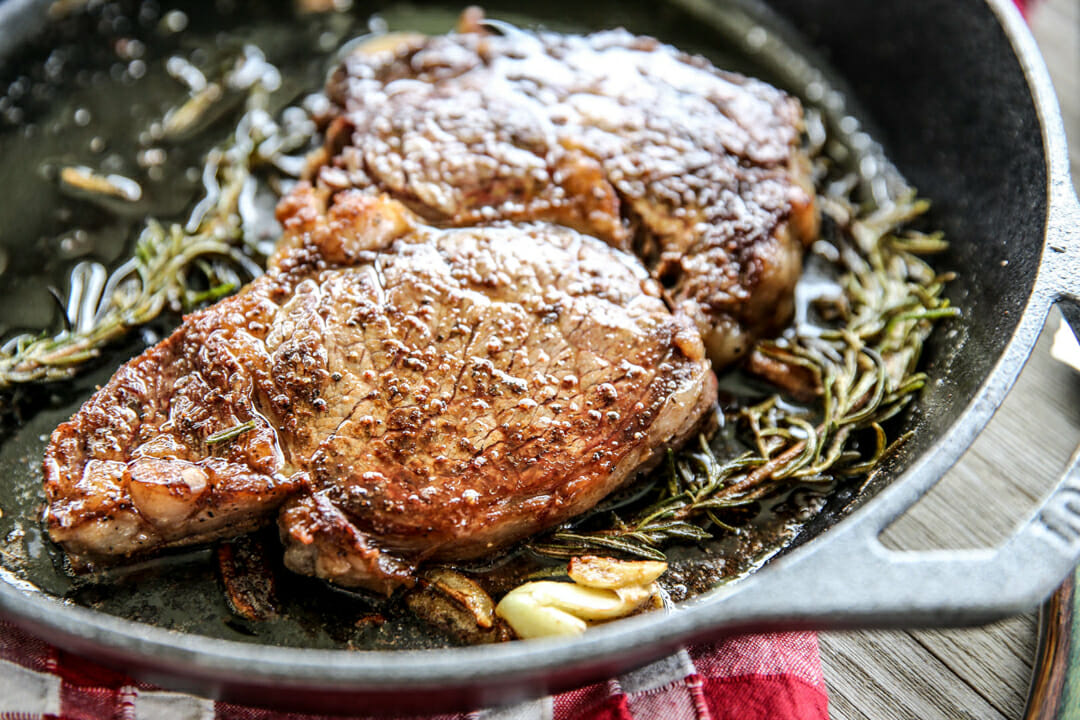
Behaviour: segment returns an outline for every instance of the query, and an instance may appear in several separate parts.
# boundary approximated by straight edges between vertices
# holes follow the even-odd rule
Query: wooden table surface
[[[1023,716],[1036,646],[1037,612],[1033,612],[979,629],[821,633],[820,640],[833,720],[924,720],[974,718],[979,720],[1014,719]],[[1080,441],[1080,373],[1050,357],[1051,338],[1061,322],[1055,311],[1018,383],[984,433],[941,483],[885,533],[884,544],[897,549],[966,548],[992,546],[1002,541],[1048,491]],[[1028,19],[1049,67],[1064,114],[1075,185],[1080,178],[1080,0],[1040,0],[1031,11]]]

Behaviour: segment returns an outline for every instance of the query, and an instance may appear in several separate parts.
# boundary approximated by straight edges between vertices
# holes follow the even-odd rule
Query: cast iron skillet
[[[145,680],[222,699],[314,711],[422,710],[509,702],[582,684],[644,664],[688,642],[751,629],[977,624],[1029,609],[1048,595],[1080,558],[1080,462],[1075,457],[1047,501],[1001,546],[992,550],[900,553],[885,549],[877,540],[879,532],[928,490],[966,449],[1004,397],[1031,350],[1050,308],[1057,303],[1074,328],[1080,330],[1080,207],[1070,184],[1062,123],[1045,68],[1023,21],[1008,0],[929,0],[925,1],[775,0],[769,6],[811,42],[844,77],[880,130],[890,157],[921,192],[934,201],[934,225],[945,230],[953,245],[942,265],[962,270],[950,294],[967,311],[963,345],[950,347],[950,337],[936,337],[926,350],[934,378],[908,422],[918,433],[852,504],[822,517],[799,546],[743,582],[689,601],[670,614],[647,614],[593,629],[582,638],[427,651],[349,652],[259,646],[178,633],[98,613],[0,581],[0,610],[9,618],[56,645],[124,668]],[[42,0],[9,0],[0,7],[0,54],[11,50],[47,22]],[[718,8],[707,0],[680,0],[679,4],[705,19]]]

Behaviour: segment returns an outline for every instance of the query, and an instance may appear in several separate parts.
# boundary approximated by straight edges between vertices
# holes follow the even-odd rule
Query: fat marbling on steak
[[[692,321],[667,310],[657,285],[635,258],[568,228],[539,222],[441,230],[424,225],[398,202],[354,191],[337,193],[328,209],[323,195],[300,188],[278,207],[286,232],[269,272],[232,297],[189,316],[170,337],[128,363],[52,436],[44,462],[50,536],[83,563],[113,559],[240,534],[277,518],[290,568],[343,584],[386,592],[410,582],[418,562],[481,557],[581,513],[694,431],[715,400],[716,381]],[[247,422],[252,428],[213,444],[207,438]]]
[[[310,178],[327,192],[349,187],[389,193],[438,225],[466,226],[497,219],[546,220],[569,226],[637,254],[667,290],[671,306],[695,319],[711,358],[720,366],[743,356],[755,338],[780,331],[792,316],[794,287],[801,271],[803,248],[817,236],[817,217],[808,159],[801,148],[802,108],[796,99],[760,81],[715,69],[708,61],[620,30],[584,36],[512,31],[501,37],[485,31],[477,11],[465,12],[459,33],[436,37],[396,33],[367,42],[347,56],[328,82],[327,144],[309,168]]]

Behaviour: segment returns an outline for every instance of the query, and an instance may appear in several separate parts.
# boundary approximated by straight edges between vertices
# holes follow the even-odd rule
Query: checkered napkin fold
[[[438,718],[470,720],[825,720],[829,715],[816,635],[805,632],[734,637],[712,645],[693,646],[636,671],[605,682],[520,705]],[[236,705],[163,690],[135,681],[122,673],[95,664],[47,644],[6,623],[0,621],[0,720],[316,720],[316,716],[278,712]],[[358,708],[361,718],[378,708]]]

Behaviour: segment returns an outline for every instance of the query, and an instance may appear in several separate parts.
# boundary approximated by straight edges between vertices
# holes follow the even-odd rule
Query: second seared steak
[[[312,178],[326,193],[349,187],[390,193],[435,224],[461,226],[501,219],[552,220],[636,253],[667,288],[671,305],[695,320],[713,362],[723,365],[744,355],[757,337],[780,331],[792,316],[794,287],[801,271],[803,247],[817,236],[817,221],[809,163],[799,144],[803,113],[799,101],[763,82],[718,70],[702,58],[687,55],[651,39],[615,30],[582,36],[514,31],[502,37],[485,32],[477,16],[466,12],[461,33],[443,36],[389,35],[367,42],[345,59],[327,90],[333,103],[324,153],[313,162]]]
[[[287,232],[269,273],[236,295],[187,318],[172,336],[129,363],[52,436],[45,460],[49,534],[79,560],[111,559],[233,535],[278,517],[289,568],[336,582],[385,592],[411,582],[415,565],[429,559],[450,560],[483,556],[583,512],[694,431],[715,399],[715,382],[699,334],[688,319],[669,313],[654,282],[635,259],[570,229],[538,223],[436,231],[420,223],[398,203],[353,191],[338,194],[328,211],[315,194],[300,189],[278,209]]]

